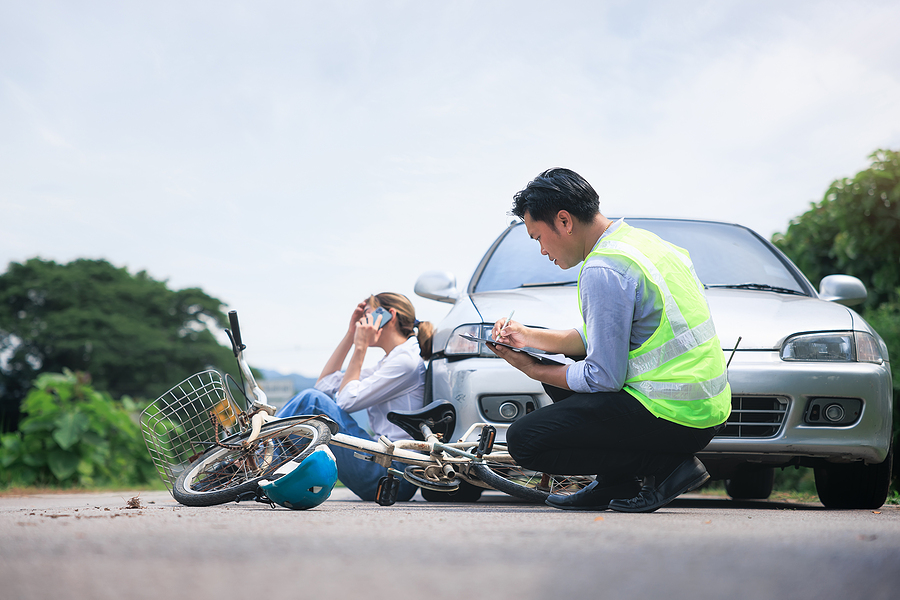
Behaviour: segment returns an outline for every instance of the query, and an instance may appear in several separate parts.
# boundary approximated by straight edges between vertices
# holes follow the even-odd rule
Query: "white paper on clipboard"
[[[463,332],[460,336],[468,340],[477,342],[493,344],[512,349],[514,351],[524,353],[544,364],[551,364],[564,365],[573,364],[575,361],[561,354],[550,354],[540,350],[532,348],[523,348],[515,347],[505,343],[495,341],[489,338],[482,338]]]

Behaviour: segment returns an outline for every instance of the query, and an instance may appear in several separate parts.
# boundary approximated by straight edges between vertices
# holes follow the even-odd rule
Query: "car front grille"
[[[724,429],[716,438],[766,438],[775,437],[781,428],[788,408],[789,403],[787,399],[778,397],[752,396],[732,396],[732,411],[727,421]]]

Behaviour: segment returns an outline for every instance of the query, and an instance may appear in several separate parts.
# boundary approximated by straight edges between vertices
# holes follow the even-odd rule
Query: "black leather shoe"
[[[607,509],[611,500],[618,498],[631,498],[640,491],[640,481],[636,478],[631,481],[608,485],[602,485],[595,481],[581,490],[571,495],[551,494],[545,502],[549,506],[565,510],[601,511]]]
[[[625,512],[652,512],[666,505],[682,494],[697,488],[709,479],[709,475],[703,465],[695,456],[682,463],[673,471],[662,479],[658,484],[654,483],[655,478],[645,481],[644,485],[636,496],[630,499],[616,499],[609,502],[609,508],[616,511]]]

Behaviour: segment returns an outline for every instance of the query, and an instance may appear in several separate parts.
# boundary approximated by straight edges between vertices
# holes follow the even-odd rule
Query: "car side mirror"
[[[421,275],[417,280],[413,291],[418,295],[422,297],[442,302],[453,304],[455,303],[460,294],[456,284],[456,278],[454,274],[443,271],[430,271]]]
[[[854,306],[863,303],[867,297],[867,291],[862,281],[856,277],[838,274],[827,276],[821,280],[819,288],[819,294],[820,298],[827,301],[834,302],[847,306]]]

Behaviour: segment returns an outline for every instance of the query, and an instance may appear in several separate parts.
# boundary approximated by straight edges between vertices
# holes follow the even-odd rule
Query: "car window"
[[[705,285],[729,285],[758,284],[784,288],[806,294],[805,287],[770,248],[751,232],[743,227],[720,223],[648,219],[626,219],[629,224],[652,231],[664,239],[690,252],[698,276]],[[540,253],[540,245],[528,236],[524,225],[520,224],[511,228],[496,247],[477,277],[474,291],[481,292],[537,285],[573,285],[577,278],[580,264],[566,270],[561,270]]]
[[[705,285],[738,285],[752,283],[784,288],[806,294],[805,288],[774,252],[748,229],[738,226],[723,223],[657,220],[649,219],[629,219],[629,224],[649,230],[673,244],[685,249],[690,253],[697,275]]]
[[[477,280],[474,291],[479,292],[510,289],[539,284],[556,285],[576,285],[580,264],[563,271],[540,252],[540,244],[529,237],[523,223],[509,229],[488,259]]]

